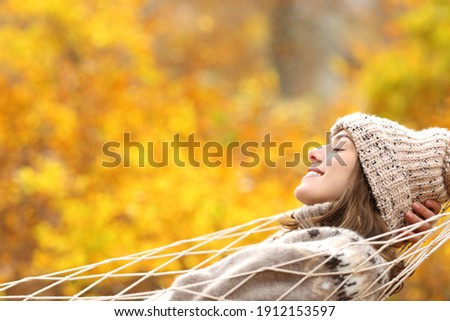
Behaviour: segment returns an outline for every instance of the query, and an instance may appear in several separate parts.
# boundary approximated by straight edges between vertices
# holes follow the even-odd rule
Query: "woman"
[[[376,299],[379,292],[402,268],[402,264],[385,264],[396,258],[395,243],[384,238],[385,242],[370,244],[364,240],[431,217],[440,210],[440,205],[450,199],[450,132],[445,129],[436,128],[419,131],[413,131],[389,120],[360,113],[356,113],[339,119],[331,129],[332,139],[331,144],[309,152],[309,158],[312,163],[301,183],[295,190],[295,196],[305,205],[280,222],[286,232],[271,240],[237,252],[204,269],[192,271],[178,278],[171,287],[155,295],[150,299],[173,300],[333,300]],[[430,229],[430,223],[424,222],[418,230]],[[411,242],[417,241],[418,237],[409,232]]]

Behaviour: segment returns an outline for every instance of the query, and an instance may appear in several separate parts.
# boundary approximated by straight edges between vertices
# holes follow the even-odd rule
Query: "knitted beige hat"
[[[448,201],[450,197],[450,131],[442,128],[431,128],[419,131],[409,129],[393,121],[375,116],[360,113],[356,113],[339,118],[331,129],[332,135],[344,129],[351,135],[357,150],[362,167],[381,215],[391,231],[404,225],[404,214],[411,209],[413,201],[423,202],[427,199],[434,199],[441,203]]]

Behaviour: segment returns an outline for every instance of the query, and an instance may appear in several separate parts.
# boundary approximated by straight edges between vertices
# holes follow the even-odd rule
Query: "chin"
[[[298,200],[301,202],[305,205],[309,205],[307,206],[312,205],[313,205],[317,203],[317,202],[308,201],[304,200],[306,201]]]
[[[307,192],[311,190],[309,188],[308,190],[305,186],[299,185],[295,190],[294,194],[297,200],[304,204],[305,205],[312,205],[324,202],[327,200],[322,200],[316,196],[319,196],[317,195],[310,195],[312,194]]]
[[[305,195],[305,194],[301,185],[295,189],[295,190],[294,194],[297,200],[301,202],[306,205],[311,205],[311,199]]]

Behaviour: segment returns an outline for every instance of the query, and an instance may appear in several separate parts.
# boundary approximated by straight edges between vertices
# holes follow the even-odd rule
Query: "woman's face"
[[[308,170],[308,172],[303,178],[300,185],[295,190],[295,195],[298,200],[307,205],[337,200],[343,193],[347,187],[352,173],[353,173],[357,159],[357,152],[354,144],[350,136],[347,131],[343,130],[332,137],[331,144],[311,150],[308,154],[308,158],[312,163]]]

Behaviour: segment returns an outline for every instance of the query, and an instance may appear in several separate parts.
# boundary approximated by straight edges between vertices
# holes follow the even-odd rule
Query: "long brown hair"
[[[370,187],[364,173],[358,158],[355,168],[351,176],[348,187],[338,200],[332,202],[331,208],[325,213],[314,217],[308,217],[301,221],[289,216],[283,217],[280,221],[281,226],[288,230],[303,229],[321,226],[331,226],[349,229],[354,231],[363,237],[367,238],[385,233],[389,231],[387,225],[381,217],[371,192]],[[398,257],[396,249],[391,246],[383,248],[381,255],[386,261],[393,261]],[[390,274],[391,279],[395,277],[404,267],[403,263],[398,263],[391,269]],[[373,246],[378,250],[382,245]]]

